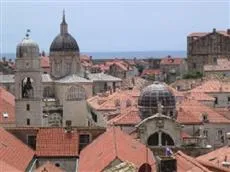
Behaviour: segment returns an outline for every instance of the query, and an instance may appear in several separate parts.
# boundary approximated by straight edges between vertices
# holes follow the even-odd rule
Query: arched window
[[[156,133],[152,134],[148,139],[148,145],[151,146],[158,146],[159,144],[159,135],[157,131]]]
[[[162,145],[165,146],[170,145],[168,146],[173,146],[174,144],[174,142],[170,135],[166,134],[167,133],[162,133],[161,136]]]
[[[22,95],[22,98],[32,98],[33,96],[33,90],[34,92],[33,85],[33,79],[29,77],[27,77],[22,80],[22,84],[21,88],[22,92],[21,91]]]
[[[86,95],[85,90],[83,87],[79,86],[72,86],[72,87],[68,89],[67,94],[66,100],[71,101],[79,101],[84,100],[86,99]]]
[[[174,142],[172,138],[169,134],[162,132],[156,132],[149,137],[147,142],[149,146],[160,146],[158,145],[167,146],[173,146],[174,144]],[[161,138],[161,142],[160,144],[159,135]]]
[[[44,88],[43,93],[43,97],[46,98],[54,98],[54,92],[52,87],[47,86],[47,87]]]

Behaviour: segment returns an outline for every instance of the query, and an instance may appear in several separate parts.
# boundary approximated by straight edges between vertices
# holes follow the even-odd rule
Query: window
[[[30,120],[31,119],[27,118],[27,125],[30,125]]]
[[[30,135],[29,137],[28,135],[28,140],[27,144],[32,148],[35,150],[36,146],[36,136],[32,135]]]
[[[193,63],[193,69],[196,69],[196,63]]]
[[[218,98],[217,97],[213,97],[215,98],[215,101],[214,102],[216,106],[218,103]]]
[[[89,145],[90,139],[90,135],[88,134],[80,134],[79,138],[80,136],[79,141],[79,151],[81,151],[88,143]]]
[[[79,86],[75,86],[71,87],[67,92],[67,96],[66,99],[69,101],[79,101],[84,100],[86,99],[86,95],[85,90],[83,87]]]
[[[28,103],[26,106],[26,110],[29,111],[30,111],[30,105]]]
[[[60,167],[60,163],[56,162],[55,165],[56,167]]]
[[[208,130],[204,130],[203,133],[204,136],[207,137],[208,137]]]
[[[95,121],[93,122],[97,122],[97,114],[92,111],[91,110],[92,119]]]

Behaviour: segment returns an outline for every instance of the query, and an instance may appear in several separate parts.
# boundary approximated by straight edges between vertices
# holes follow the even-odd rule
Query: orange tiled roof
[[[139,115],[139,111],[137,107],[133,106],[135,107],[129,107],[121,110],[121,114],[113,118],[109,121],[107,122],[111,125],[134,125],[138,124],[141,120]]]
[[[54,157],[59,156],[65,156],[69,157],[74,156],[78,156],[78,142],[79,142],[78,138],[78,134],[74,131],[71,133],[67,133],[64,128],[40,128],[37,135],[36,150],[36,155],[39,156],[43,157],[48,156]]]
[[[15,98],[11,93],[7,91],[3,88],[0,87],[0,124],[15,124]],[[7,113],[8,115],[8,117],[4,117],[3,114],[3,113]]]
[[[225,160],[226,157],[228,162],[230,160],[229,158],[230,152],[230,148],[229,146],[225,146],[221,148],[220,148],[206,154],[200,156],[196,158],[199,161],[205,164],[206,163],[204,162],[209,163],[213,164],[215,166],[219,167],[223,167],[222,164]],[[229,168],[228,170],[230,171]]]
[[[53,164],[51,162],[47,161],[46,163],[36,169],[35,172],[64,172],[64,170],[61,170],[63,169],[57,167]],[[45,171],[46,170],[48,171]]]
[[[110,95],[110,94],[107,96],[99,96],[99,95],[89,98],[87,101],[91,107],[92,107],[97,110],[103,111],[110,110],[117,110],[118,107],[116,107],[115,102],[118,101],[120,102],[120,109],[125,108],[126,106],[127,100],[130,100],[132,105],[136,104],[137,98],[139,96],[140,92],[139,90],[119,90],[114,93]]]
[[[49,58],[48,56],[41,56],[41,61],[40,59],[41,67],[44,68],[49,68],[50,67],[50,63]]]
[[[203,120],[202,119],[203,114],[207,114],[209,123],[230,123],[230,120],[229,120],[214,110],[202,104],[195,100],[187,99],[183,101],[181,101],[183,102],[179,105],[177,119],[178,122],[184,124],[198,124],[202,123]]]
[[[90,144],[83,149],[80,154],[80,158],[78,172],[93,171],[98,172],[103,170],[110,165],[110,163],[117,159],[121,160],[122,162],[127,161],[134,164],[138,169],[143,163],[148,162],[155,171],[155,161],[152,153],[150,149],[149,149],[144,145],[123,132],[119,128],[113,127],[108,129],[105,133],[101,135]],[[147,152],[148,156],[145,156]]]
[[[178,151],[175,155],[177,162],[177,171],[180,172],[212,172],[197,161],[197,160],[187,155],[180,151]]]
[[[166,57],[162,59],[161,58],[160,64],[163,65],[173,65],[171,64],[175,65],[179,65],[184,62],[182,61],[185,59],[181,58],[173,58],[175,57],[172,58],[171,56],[167,56],[169,57]]]
[[[222,82],[218,80],[210,80],[203,83],[203,84],[191,90],[191,92],[199,92],[212,93],[219,92],[217,93],[222,92],[230,92],[230,83],[228,82]]]
[[[209,96],[209,95],[202,92],[189,92],[187,97],[190,99],[196,100],[199,101],[213,101],[216,99],[213,97]]]
[[[27,146],[14,136],[6,131],[2,128],[0,128],[0,143],[1,141],[0,148],[0,164],[2,165],[6,164],[8,165],[7,169],[18,169],[15,171],[25,171],[29,164],[32,160],[34,156],[34,151]],[[1,170],[1,166],[0,168]]]
[[[150,75],[159,75],[160,73],[160,69],[144,69],[142,73],[141,72],[141,76]]]

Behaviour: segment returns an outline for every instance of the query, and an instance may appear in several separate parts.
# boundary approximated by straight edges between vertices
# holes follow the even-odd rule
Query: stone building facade
[[[68,26],[65,19],[65,14],[63,14],[63,18],[60,27],[60,33],[55,38],[51,44],[50,49],[50,73],[44,73],[42,68],[41,61],[42,60],[39,54],[39,48],[38,44],[30,39],[28,34],[17,47],[16,70],[15,76],[9,76],[7,81],[7,83],[14,84],[16,104],[16,126],[36,126],[40,127],[55,126],[64,126],[68,125],[77,126],[89,126],[89,117],[90,117],[86,102],[87,98],[92,97],[93,91],[93,87],[96,86],[103,81],[104,85],[109,83],[113,83],[114,89],[120,85],[121,79],[105,75],[97,79],[97,83],[93,78],[89,79],[80,62],[80,51],[77,42],[68,31]],[[3,78],[0,82],[3,83],[7,80]]]
[[[220,58],[224,57],[226,58],[230,58],[230,29],[227,29],[227,31],[218,31],[214,28],[212,32],[204,32],[192,33],[187,36],[187,49],[188,63],[188,67],[189,71],[196,71],[203,72],[203,66],[207,64],[215,64],[217,63],[217,59]]]

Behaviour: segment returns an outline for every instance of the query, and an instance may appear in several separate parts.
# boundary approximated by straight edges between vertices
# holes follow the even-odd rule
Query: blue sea
[[[92,56],[93,59],[107,59],[122,58],[129,59],[136,58],[140,59],[153,58],[162,58],[167,56],[170,55],[173,57],[178,57],[185,58],[186,56],[186,51],[131,51],[129,52],[82,52],[80,53],[85,54],[91,56]],[[0,54],[0,57],[5,57],[8,59],[15,59],[16,56],[15,53],[2,53],[4,54]]]

